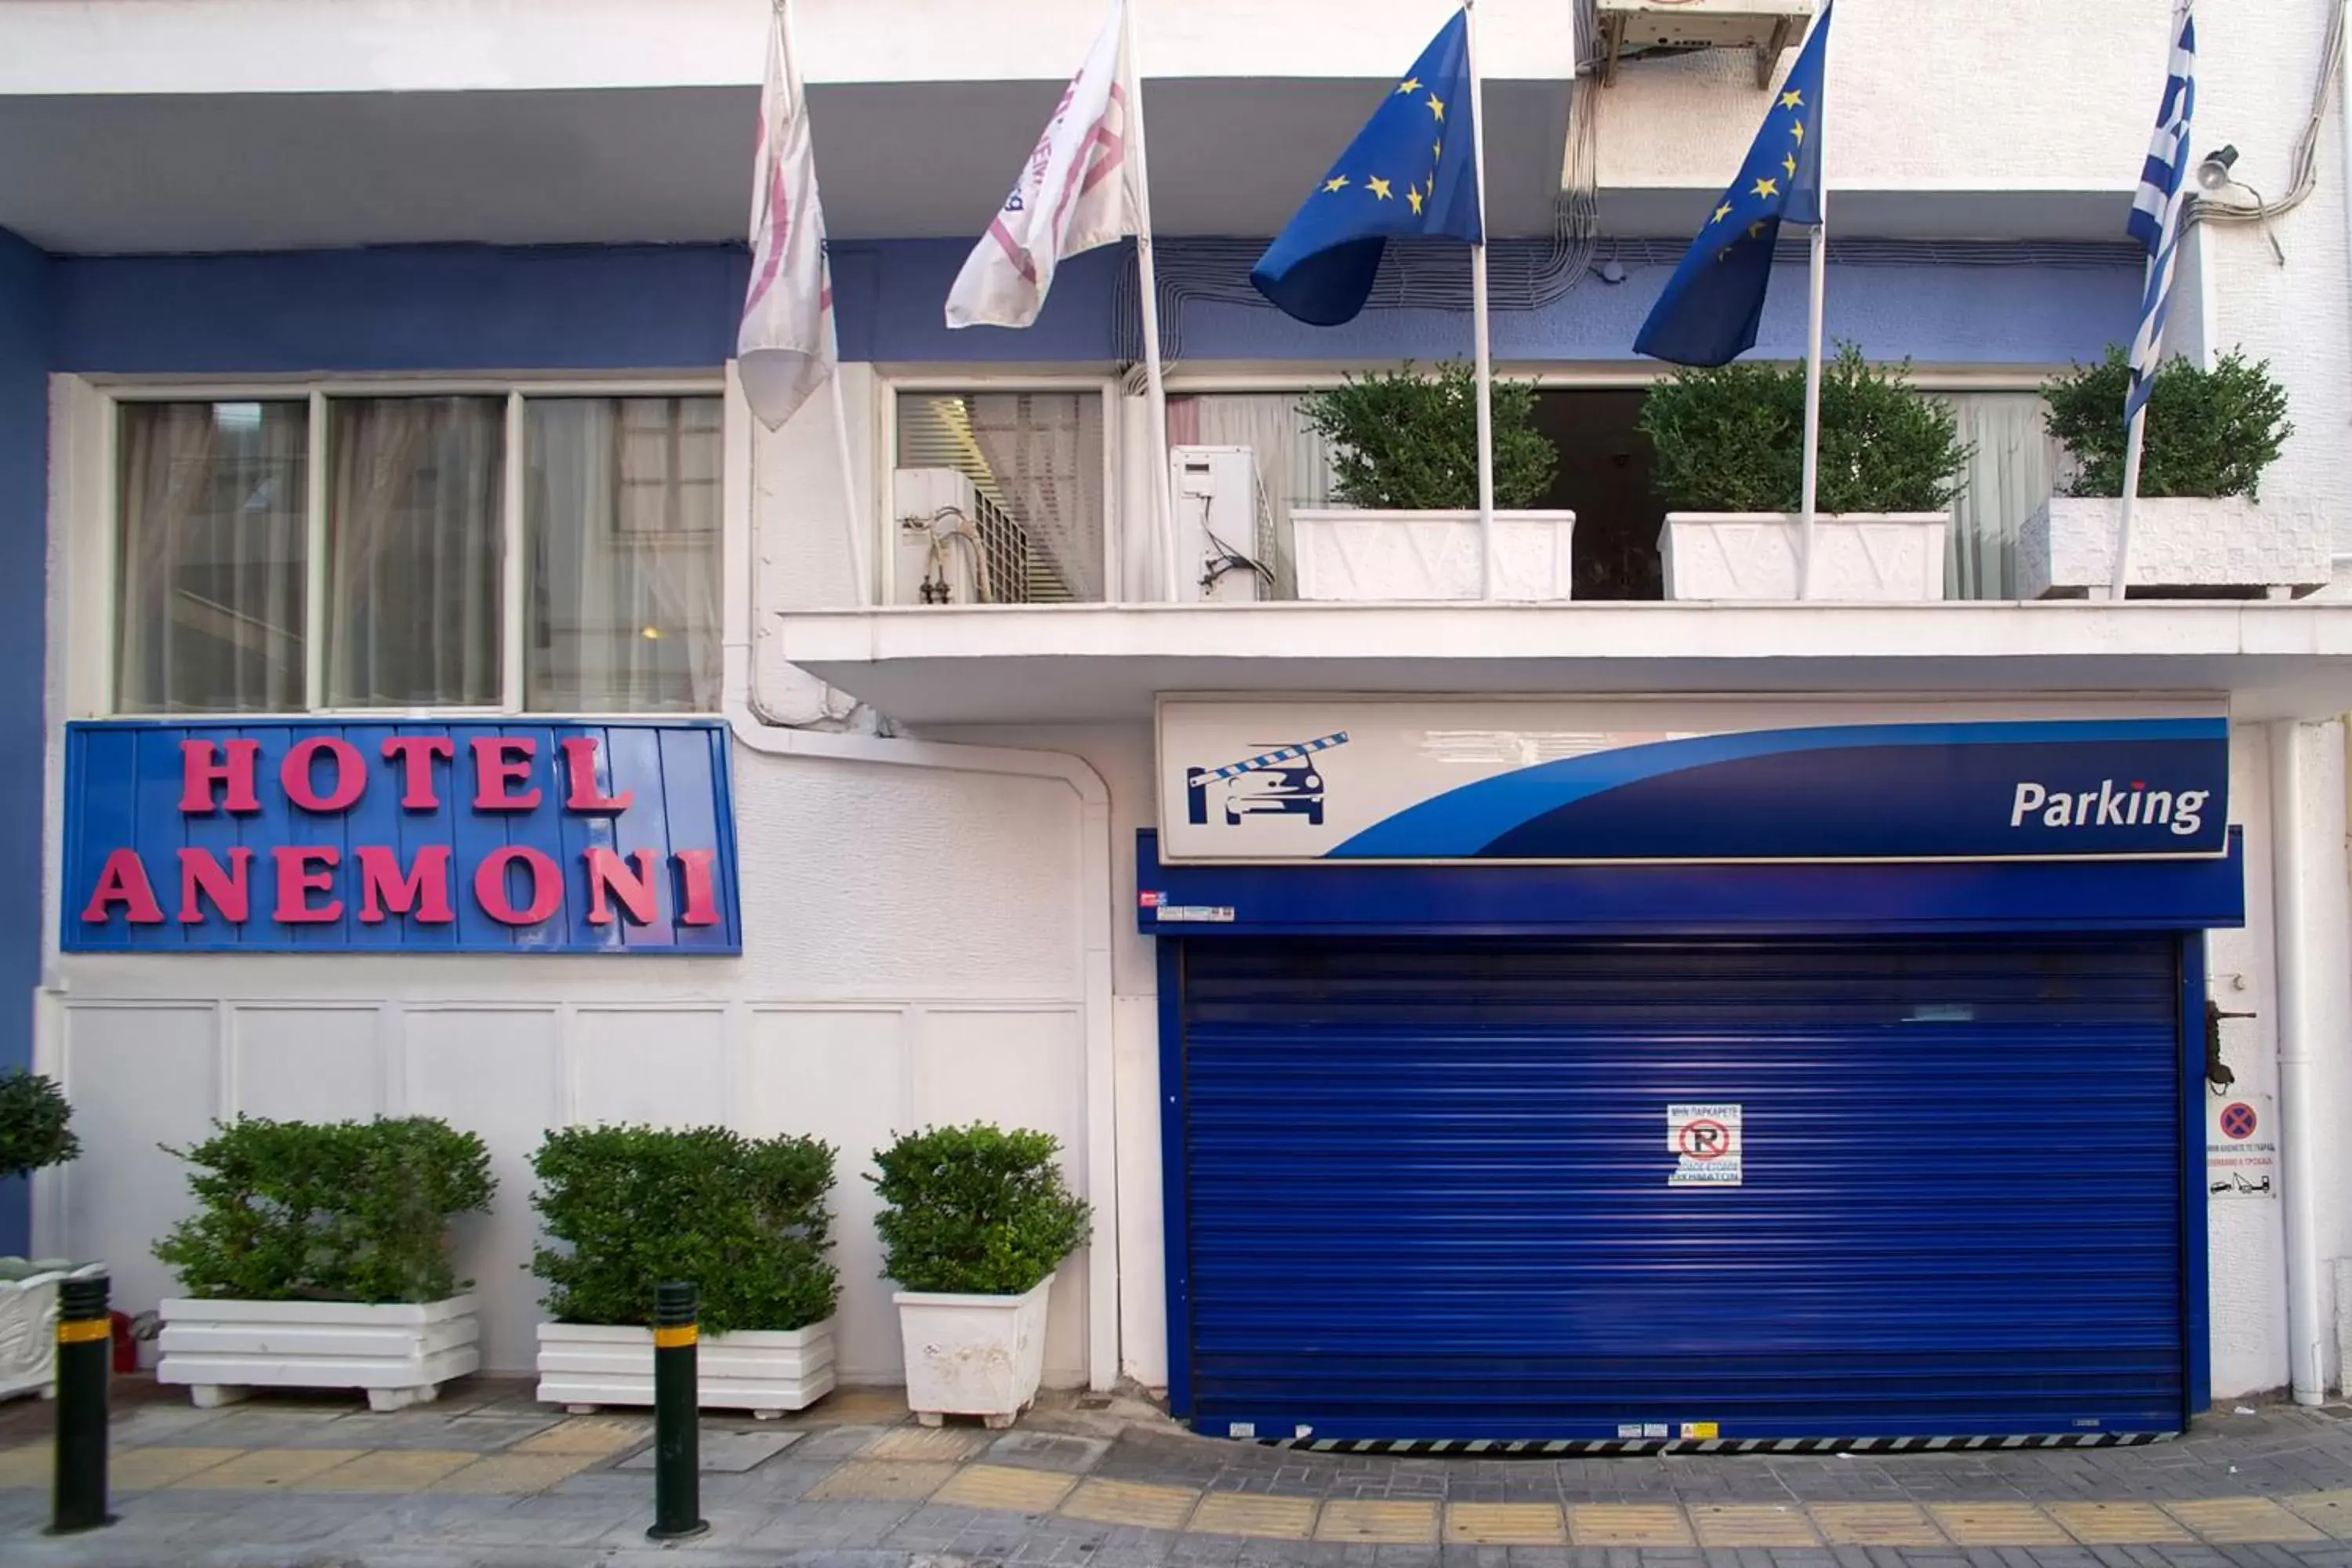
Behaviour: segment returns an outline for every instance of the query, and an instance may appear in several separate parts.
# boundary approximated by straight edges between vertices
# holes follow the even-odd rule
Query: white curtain
[[[331,408],[329,703],[337,707],[495,706],[501,698],[504,399],[491,397],[333,399]]]
[[[2033,391],[1943,395],[1955,415],[1959,438],[1975,447],[1955,502],[1947,565],[1947,597],[1957,599],[2009,599],[2017,596],[2016,544],[2020,525],[2050,497],[2058,473],[2059,447],[2044,428],[2044,400]]]
[[[1105,599],[1103,399],[1097,394],[1034,393],[975,394],[964,399],[971,433],[1007,510],[1074,601],[1099,602]]]
[[[128,403],[121,412],[121,598],[118,653],[118,704],[123,711],[235,713],[294,710],[304,705],[309,409],[304,403]]]
[[[719,648],[721,410],[717,397],[625,399],[557,398],[528,400],[526,705],[533,710],[591,713],[716,710],[719,701]]]

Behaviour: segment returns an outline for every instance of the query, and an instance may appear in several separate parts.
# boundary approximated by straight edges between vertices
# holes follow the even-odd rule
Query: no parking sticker
[[[1668,1178],[1668,1186],[1739,1186],[1743,1175],[1742,1105],[1736,1103],[1667,1105],[1667,1150],[1676,1157],[1676,1166]]]

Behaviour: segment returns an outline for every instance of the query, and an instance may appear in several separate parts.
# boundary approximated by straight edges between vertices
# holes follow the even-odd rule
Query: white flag
[[[751,413],[772,430],[784,423],[834,371],[837,358],[828,266],[805,103],[797,69],[788,56],[783,9],[779,4],[772,19],[750,228],[751,268],[737,342],[738,370]]]
[[[948,297],[945,321],[951,329],[980,323],[1022,328],[1032,324],[1042,307],[1058,261],[1139,231],[1139,206],[1132,186],[1127,143],[1129,107],[1121,78],[1125,39],[1123,5],[1115,0],[1110,19],[1066,89],[1003,206],[966,262]]]

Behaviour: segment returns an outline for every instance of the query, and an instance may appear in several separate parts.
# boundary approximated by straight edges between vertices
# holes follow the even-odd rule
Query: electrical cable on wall
[[[2195,196],[2189,203],[2184,221],[2191,226],[2203,223],[2257,224],[2266,226],[2271,220],[2300,207],[2317,186],[2317,148],[2321,132],[2343,69],[2347,6],[2352,0],[2328,0],[2329,18],[2321,50],[2320,68],[2310,110],[2291,157],[2286,194],[2275,201],[2264,200],[2252,186],[2230,178],[2256,199],[2251,203],[2217,202],[2205,195]],[[2273,236],[2270,242],[2282,265],[2284,257]]]

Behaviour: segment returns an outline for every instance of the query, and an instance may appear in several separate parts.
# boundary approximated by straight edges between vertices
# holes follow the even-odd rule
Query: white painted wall
[[[770,0],[9,0],[9,48],[0,52],[0,94],[472,90],[756,84]],[[1040,41],[1091,38],[1109,9],[1097,0],[797,0],[796,25],[811,83],[1057,79],[1071,68],[1041,64]],[[1153,77],[1388,77],[1411,59],[1445,14],[1420,0],[1322,0],[1271,7],[1254,0],[1148,0],[1137,5],[1136,47]],[[1486,0],[1478,14],[1494,74],[1566,79],[1573,73],[1573,7],[1542,0]]]
[[[2163,79],[2168,6],[2138,0],[1876,0],[1837,9],[1827,58],[1825,173],[1830,189],[2128,191],[2137,178]],[[1724,50],[1625,64],[1616,83],[1598,93],[1601,186],[1687,188],[1710,195],[1738,168],[1768,100],[1754,86],[1752,56]],[[2214,13],[2253,9],[2248,0],[2210,0],[2200,7],[2200,26],[2227,26]],[[2234,17],[2248,47],[2267,47],[2274,27],[2252,17]]]
[[[214,1118],[440,1114],[488,1142],[501,1188],[494,1214],[460,1226],[460,1262],[484,1296],[486,1366],[503,1372],[530,1367],[538,1286],[525,1271],[535,1236],[527,1157],[545,1129],[576,1121],[717,1122],[749,1133],[808,1132],[837,1144],[842,1369],[847,1381],[897,1381],[900,1350],[872,1225],[868,1154],[898,1130],[978,1119],[1040,1128],[1061,1138],[1072,1185],[1087,1194],[1108,1154],[1093,1120],[1088,1024],[1102,941],[1086,779],[787,755],[732,748],[745,952],[739,959],[48,955],[39,1057],[73,1096],[85,1157],[41,1184],[37,1215],[42,1249],[108,1259],[121,1305],[138,1310],[172,1288],[148,1249],[188,1207],[183,1170],[156,1146],[197,1140]],[[58,377],[53,405],[48,928],[55,930],[61,720],[100,710],[91,654],[107,634],[106,401],[80,381]],[[1090,1256],[1066,1267],[1054,1293],[1046,1371],[1057,1384],[1087,1379]],[[730,496],[745,496],[755,447],[788,482],[803,430],[758,439],[730,434]],[[730,506],[729,579],[747,582],[752,546]],[[826,693],[804,681],[783,687],[777,702],[824,705]],[[783,481],[761,510],[793,516],[798,489]],[[744,605],[730,605],[730,641],[749,639]],[[1106,1245],[1116,1247],[1116,1216],[1103,1190]],[[739,397],[730,398],[730,433],[749,432]]]
[[[868,1153],[899,1130],[978,1119],[1043,1128],[1062,1139],[1072,1184],[1087,1186],[1083,1006],[1076,900],[1079,801],[1059,782],[755,756],[739,748],[735,763],[746,951],[739,961],[495,958],[67,958],[45,1058],[72,1095],[85,1153],[51,1185],[45,1247],[112,1263],[119,1303],[138,1310],[170,1289],[147,1248],[188,1207],[181,1168],[154,1146],[201,1138],[209,1118],[240,1115],[333,1120],[405,1113],[441,1115],[489,1142],[500,1187],[494,1214],[460,1227],[460,1261],[484,1297],[486,1366],[504,1372],[529,1368],[539,1287],[524,1271],[535,1237],[527,1156],[546,1128],[574,1122],[717,1123],[751,1134],[809,1133],[837,1144],[842,1372],[848,1382],[898,1382],[900,1349],[872,1225]],[[1047,1367],[1057,1384],[1086,1380],[1084,1258],[1065,1270],[1055,1292]]]

